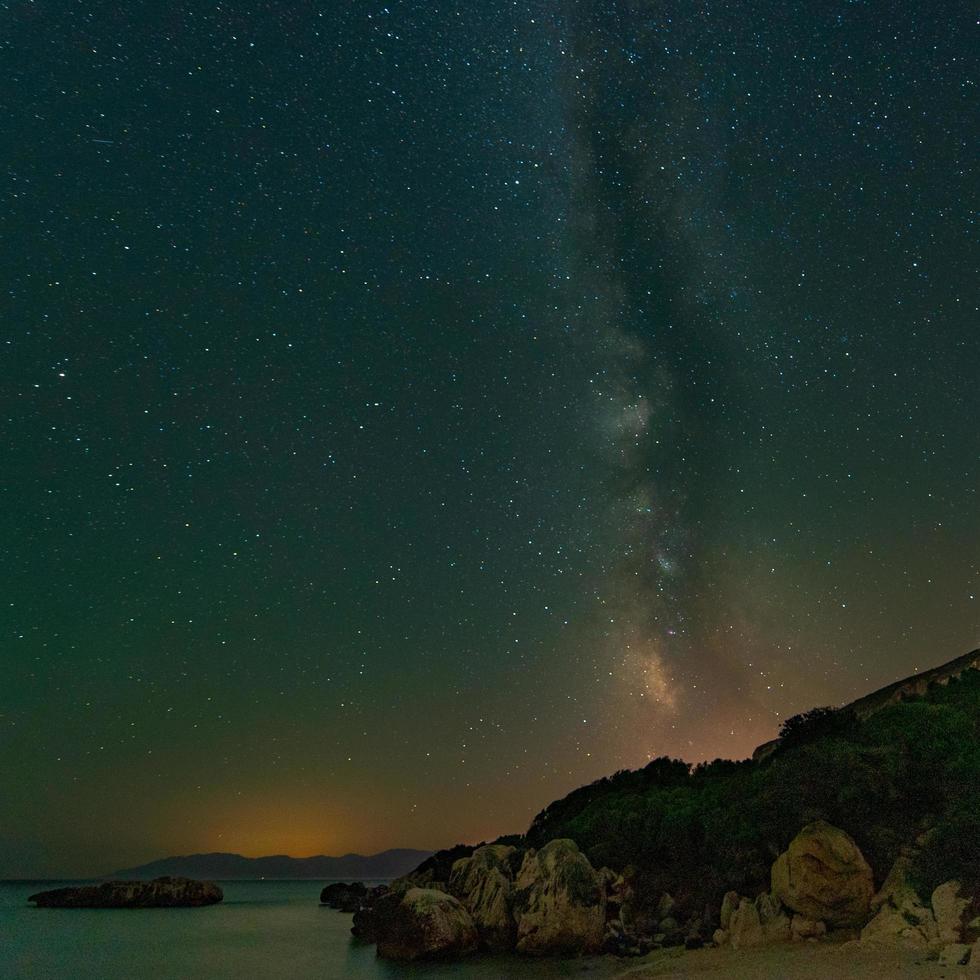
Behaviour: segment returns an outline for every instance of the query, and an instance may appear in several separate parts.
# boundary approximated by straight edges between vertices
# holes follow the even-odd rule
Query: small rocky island
[[[60,888],[36,893],[27,899],[39,908],[157,908],[198,907],[216,904],[223,900],[223,891],[215,883],[178,877],[162,877],[149,881],[110,881],[95,885]]]

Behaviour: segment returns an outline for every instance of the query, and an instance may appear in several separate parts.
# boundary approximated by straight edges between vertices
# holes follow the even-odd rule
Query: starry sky
[[[448,845],[524,830],[535,812],[577,785],[657,756],[744,757],[794,712],[844,701],[978,645],[978,378],[970,139],[976,123],[966,7],[915,3],[470,0],[231,2],[0,2],[3,133],[0,467],[0,875],[93,874],[175,853],[215,850],[300,855]]]

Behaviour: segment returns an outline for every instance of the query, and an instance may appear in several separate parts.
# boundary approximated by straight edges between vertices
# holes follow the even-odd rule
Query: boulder
[[[778,897],[771,893],[763,893],[756,898],[756,906],[766,943],[785,942],[791,939],[791,920],[784,910]]]
[[[540,955],[554,953],[575,954],[596,952],[601,947],[605,930],[606,910],[606,897],[602,879],[572,840],[557,839],[548,843],[539,851],[527,851],[516,882],[513,906],[517,925],[517,952]]]
[[[373,927],[377,944],[377,952],[380,957],[403,961],[461,956],[476,951],[478,944],[478,934],[470,914],[458,900],[445,892],[422,888],[411,888],[404,892],[393,892],[376,902]]]
[[[369,889],[360,906],[354,913],[352,923],[351,933],[357,938],[366,942],[376,942],[375,922],[379,919],[379,910],[384,908],[383,900],[392,894],[388,885],[380,885]],[[396,905],[400,895],[394,900]]]
[[[815,920],[799,915],[794,915],[791,924],[791,938],[795,941],[803,941],[809,939],[818,939],[826,934],[826,924],[819,920]]]
[[[148,881],[109,881],[98,885],[69,887],[40,892],[30,896],[28,900],[38,907],[73,908],[127,908],[198,907],[220,903],[223,898],[222,889],[212,882],[178,877],[165,876]]]
[[[729,927],[732,913],[738,907],[740,900],[739,894],[735,891],[729,891],[724,895],[720,911],[720,928],[726,931]]]
[[[617,875],[608,868],[603,868],[598,872],[603,878],[607,901],[606,912],[607,920],[614,918],[622,918],[625,924],[631,917],[633,898],[633,890],[631,882],[623,875]]]
[[[874,916],[862,929],[860,941],[882,945],[905,945],[920,948],[935,947],[938,943],[938,929],[931,909],[925,906],[909,882],[908,877],[911,861],[907,855],[901,855],[894,864],[880,890],[873,897],[870,903]]]
[[[760,946],[766,942],[757,907],[749,898],[742,898],[738,906],[732,913],[728,932],[732,947],[736,950],[749,947]]]
[[[903,902],[908,893],[914,894],[914,890],[908,881],[912,865],[912,856],[901,853],[893,865],[880,888],[871,899],[869,906],[871,912],[875,913],[884,905],[891,902],[897,905]]]
[[[513,949],[516,941],[516,923],[512,913],[513,891],[512,859],[517,852],[515,847],[502,845],[486,845],[479,848],[469,857],[457,860],[452,867],[449,883],[449,892],[459,898],[470,913],[483,945],[489,950],[502,951]]]
[[[772,890],[788,908],[799,914],[826,922],[828,926],[861,926],[867,921],[871,897],[874,892],[872,871],[852,838],[845,832],[823,821],[816,821],[804,827],[772,866],[771,877]]]
[[[727,930],[721,929],[720,928],[715,930],[712,936],[712,940],[716,946],[723,946],[729,942],[729,934]]]
[[[956,880],[943,883],[934,890],[931,899],[931,905],[938,932],[939,942],[947,945],[960,943],[962,937],[963,915],[967,907],[971,904],[970,899],[960,896],[961,885]]]
[[[320,894],[320,903],[343,912],[357,912],[368,893],[368,888],[361,882],[348,883],[342,882],[336,882],[324,887]]]

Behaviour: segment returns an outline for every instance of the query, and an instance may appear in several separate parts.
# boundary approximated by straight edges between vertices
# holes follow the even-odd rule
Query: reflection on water
[[[241,980],[286,978],[293,980],[348,978],[352,980],[408,980],[415,977],[473,980],[541,980],[575,976],[598,980],[612,972],[612,965],[599,960],[546,961],[493,957],[442,964],[399,965],[377,960],[374,947],[353,941],[349,933],[351,916],[318,906],[318,895],[325,881],[261,881],[221,883],[226,899],[219,905],[197,909],[99,910],[36,909],[27,903],[28,894],[65,884],[57,882],[0,882],[0,976],[8,980],[35,978],[66,980],[187,980],[198,977],[210,980]]]

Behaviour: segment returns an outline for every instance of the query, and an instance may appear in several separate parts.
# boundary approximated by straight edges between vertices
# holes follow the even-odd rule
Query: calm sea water
[[[221,881],[225,897],[220,905],[197,909],[93,910],[38,909],[27,903],[28,895],[67,883],[49,882],[0,882],[0,976],[5,980],[36,978],[67,980],[183,980],[200,977],[209,980],[256,980],[282,978],[290,980],[349,978],[356,980],[408,980],[412,978],[460,978],[464,980],[544,980],[561,977],[606,978],[613,970],[613,964],[596,959],[556,962],[486,956],[450,964],[398,965],[376,959],[374,947],[355,942],[350,935],[351,916],[318,905],[319,891],[327,881]]]

